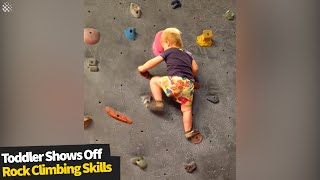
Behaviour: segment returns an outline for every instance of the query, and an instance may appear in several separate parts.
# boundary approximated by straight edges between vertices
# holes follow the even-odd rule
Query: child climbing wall
[[[143,65],[138,67],[139,73],[144,73],[150,69],[156,66],[164,60],[167,66],[168,76],[162,76],[164,77],[156,76],[151,78],[150,83],[150,88],[153,96],[153,100],[147,103],[146,102],[146,107],[152,111],[164,111],[164,105],[162,99],[162,89],[168,97],[173,97],[177,102],[181,104],[181,110],[183,114],[183,122],[185,133],[185,138],[190,138],[199,133],[198,131],[192,129],[192,108],[194,89],[195,76],[196,76],[198,70],[198,66],[196,62],[193,58],[189,53],[182,49],[183,45],[181,36],[181,32],[175,28],[167,28],[162,32],[160,40],[164,51],[159,55],[152,59],[148,61]]]
[[[85,44],[84,81],[84,115],[92,118],[92,124],[84,130],[84,134],[90,144],[103,143],[110,144],[112,154],[121,156],[121,179],[139,180],[144,179],[150,180],[167,179],[182,180],[235,179],[235,157],[236,152],[235,137],[235,73],[236,21],[230,21],[222,15],[229,9],[234,10],[236,4],[232,1],[212,1],[204,0],[174,1],[152,0],[122,0],[117,2],[101,0],[85,0],[85,28],[91,28],[100,33],[100,39],[96,44],[89,43]],[[198,79],[202,86],[198,91],[195,86],[191,110],[193,115],[189,124],[189,128],[196,129],[201,133],[191,138],[191,143],[184,137],[185,129],[182,124],[181,104],[174,102],[163,95],[164,113],[152,113],[140,103],[150,101],[149,88],[152,74],[159,76],[169,76],[165,61],[143,74],[150,80],[143,79],[136,69],[152,58],[151,54],[158,53],[154,57],[160,55],[164,51],[161,43],[153,45],[155,35],[169,27],[176,27],[182,32],[183,44],[183,49],[191,52],[199,67],[194,84]]]

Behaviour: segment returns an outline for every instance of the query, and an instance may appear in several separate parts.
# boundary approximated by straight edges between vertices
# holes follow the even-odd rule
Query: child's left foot
[[[196,135],[200,133],[198,130],[192,130],[185,132],[185,136],[188,140],[189,139]]]

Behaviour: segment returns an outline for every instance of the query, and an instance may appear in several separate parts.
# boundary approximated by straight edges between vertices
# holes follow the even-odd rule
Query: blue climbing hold
[[[124,32],[125,36],[127,39],[132,41],[135,40],[136,36],[136,29],[133,27],[129,27],[125,29]]]

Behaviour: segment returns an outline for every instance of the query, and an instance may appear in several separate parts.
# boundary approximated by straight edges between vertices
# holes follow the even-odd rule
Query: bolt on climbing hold
[[[201,88],[199,87],[201,87],[199,82],[194,82],[194,89],[197,90]]]
[[[87,61],[88,61],[88,65],[91,66],[96,66],[97,64],[97,60],[94,58],[88,58]]]
[[[98,43],[100,39],[100,34],[96,29],[92,28],[85,28],[84,31],[84,43],[90,45],[92,45]]]
[[[200,144],[198,143],[202,142],[203,138],[202,134],[199,132],[199,133],[195,135],[192,137],[191,138],[191,142],[194,144]]]
[[[147,167],[147,163],[145,159],[141,156],[136,156],[138,157],[134,157],[130,159],[131,163],[132,163],[138,166],[142,169],[145,169]]]
[[[143,95],[145,96],[141,96],[141,97],[142,102],[145,106],[146,104],[151,102],[151,96],[149,95]]]
[[[143,73],[138,70],[139,74],[147,79],[151,79],[153,77],[152,73],[151,75],[149,71],[143,72]]]
[[[174,9],[178,9],[176,8],[182,7],[182,5],[180,1],[181,0],[175,0],[171,2],[171,5],[176,5],[172,8]]]
[[[233,11],[229,10],[227,10],[223,16],[228,20],[230,21],[234,20],[235,16],[235,13]]]
[[[197,165],[193,160],[192,162],[184,165],[184,167],[188,173],[191,173],[196,170],[197,166]]]
[[[140,18],[141,14],[141,10],[140,6],[134,3],[131,3],[130,6],[130,11],[133,16],[137,18]]]
[[[99,70],[98,66],[90,66],[90,71],[93,72],[98,72]]]
[[[212,37],[213,39],[213,32],[210,30],[204,30],[202,34],[197,37],[197,44],[203,47],[205,47],[212,46],[213,44]]]
[[[125,29],[124,32],[125,36],[127,39],[132,41],[136,39],[136,29],[133,27],[129,27]]]
[[[155,56],[157,56],[161,54],[164,50],[161,44],[161,36],[163,32],[163,31],[164,30],[160,31],[155,35],[154,40],[152,47],[153,52]]]
[[[212,95],[214,96],[207,96],[207,100],[213,103],[214,104],[220,103],[219,102],[219,97],[216,95]]]
[[[84,129],[88,128],[91,123],[92,123],[93,119],[91,117],[87,116],[85,116],[84,119]]]
[[[120,113],[108,106],[106,106],[105,111],[108,115],[115,119],[128,124],[132,124],[133,122],[132,120],[128,118],[124,115]]]

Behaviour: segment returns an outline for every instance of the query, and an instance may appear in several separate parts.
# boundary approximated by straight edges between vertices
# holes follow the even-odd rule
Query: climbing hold
[[[134,3],[131,3],[130,6],[130,11],[133,16],[137,18],[140,18],[141,14],[141,10],[140,6]]]
[[[93,72],[98,72],[99,70],[98,66],[90,66],[90,71]]]
[[[136,29],[132,27],[129,27],[125,29],[124,31],[125,37],[129,40],[133,40],[131,41],[135,40],[136,36]]]
[[[229,10],[227,10],[223,16],[230,21],[234,20],[235,17],[235,13],[233,11]]]
[[[202,135],[199,131],[199,133],[191,137],[191,142],[194,144],[199,144],[201,141],[202,143],[203,137]]]
[[[196,90],[200,89],[200,83],[198,82],[194,82],[194,89]]]
[[[210,30],[205,30],[204,29],[203,34],[199,35],[197,38],[197,44],[204,47],[211,46],[212,46],[213,42],[212,40],[213,36],[213,32]]]
[[[155,35],[154,41],[152,47],[154,55],[157,56],[161,54],[164,50],[161,44],[161,36],[163,32],[163,31],[164,30],[160,31]]]
[[[216,95],[212,95],[214,96],[207,96],[207,100],[215,104],[219,103],[219,97]]]
[[[87,61],[88,61],[88,65],[91,66],[96,66],[97,64],[97,60],[94,58],[88,58]]]
[[[142,102],[145,106],[146,104],[151,102],[151,96],[147,95],[143,95],[145,96],[141,96],[141,97]]]
[[[143,160],[139,160],[136,162],[137,164],[141,169],[145,169],[147,167],[147,163],[145,159],[141,159]]]
[[[134,157],[130,159],[131,163],[136,164],[136,163],[138,160],[142,160],[144,158],[140,156],[136,156],[138,157]]]
[[[84,31],[84,43],[90,45],[92,45],[98,43],[100,39],[100,34],[96,29],[92,28],[85,28]]]
[[[87,129],[85,128],[89,127],[90,123],[91,124],[93,120],[91,117],[87,116],[85,116],[84,119],[84,128]]]
[[[140,75],[146,78],[146,79],[150,79],[153,77],[152,73],[151,75],[149,71],[143,72],[143,73],[139,71]]]
[[[129,160],[134,164],[137,165],[142,169],[145,169],[147,167],[147,163],[143,157],[141,156],[136,156],[138,157],[134,157]]]
[[[192,173],[195,169],[196,171],[197,166],[195,162],[193,160],[191,163],[187,164],[184,165],[184,167],[188,173]]]
[[[115,119],[123,122],[128,124],[132,124],[133,122],[132,120],[128,118],[124,115],[116,111],[110,107],[108,106],[106,106],[105,111],[108,115]]]
[[[181,0],[175,0],[171,2],[171,5],[176,5],[172,8],[175,9],[176,9],[182,6],[181,2],[179,1]]]

